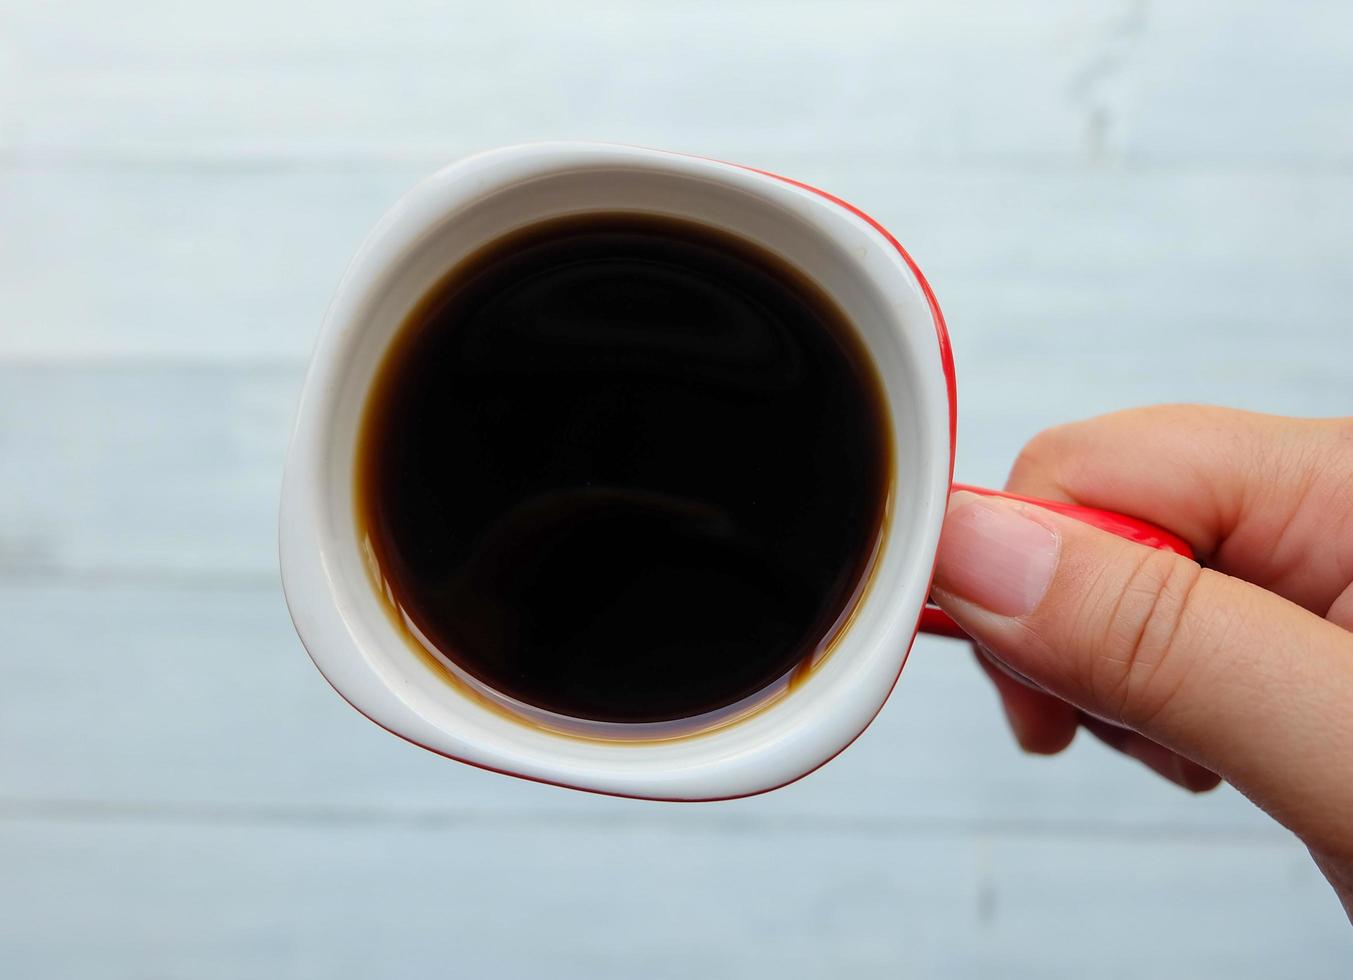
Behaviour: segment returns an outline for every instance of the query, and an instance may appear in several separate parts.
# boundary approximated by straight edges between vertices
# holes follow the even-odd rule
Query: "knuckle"
[[[1069,423],[1042,430],[1032,437],[1025,445],[1020,453],[1020,457],[1039,462],[1050,462],[1056,459],[1065,445],[1076,423]]]
[[[1009,483],[1010,489],[1018,489],[1022,484],[1050,482],[1055,485],[1059,484],[1058,473],[1065,459],[1071,425],[1063,425],[1041,431],[1033,437],[1022,447],[1011,469]]]
[[[1235,410],[1203,404],[1182,402],[1161,404],[1128,410],[1120,414],[1125,417],[1132,417],[1143,429],[1164,428],[1188,431],[1211,430],[1235,424],[1238,414]]]
[[[1165,552],[1153,551],[1144,556],[1112,601],[1096,656],[1091,661],[1090,687],[1095,700],[1133,728],[1141,728],[1166,711],[1180,690],[1190,665],[1180,654],[1182,638],[1188,628],[1189,610],[1204,572],[1197,564]]]

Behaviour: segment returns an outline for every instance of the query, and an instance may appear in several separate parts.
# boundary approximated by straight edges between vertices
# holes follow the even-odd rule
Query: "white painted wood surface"
[[[359,719],[322,684],[292,635],[274,578],[275,498],[295,389],[327,298],[363,232],[410,181],[459,153],[516,139],[577,136],[663,145],[757,164],[821,184],[871,210],[909,246],[931,278],[953,328],[960,373],[960,475],[997,483],[1024,438],[1054,422],[1143,402],[1191,398],[1296,414],[1348,414],[1353,404],[1353,12],[1344,2],[904,3],[857,0],[283,4],[0,0],[0,977],[895,977],[1344,977],[1353,962],[1353,935],[1303,849],[1231,790],[1194,800],[1087,741],[1056,760],[1028,760],[1012,747],[993,697],[959,645],[922,640],[888,709],[851,751],[813,777],[762,799],[698,807],[648,805],[569,794],[455,766],[408,747]]]

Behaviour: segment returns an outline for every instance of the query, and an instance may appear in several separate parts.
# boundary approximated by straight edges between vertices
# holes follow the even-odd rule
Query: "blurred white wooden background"
[[[918,2],[779,0],[228,3],[0,0],[0,976],[17,978],[784,977],[1347,977],[1353,967],[1353,933],[1300,846],[1229,789],[1195,800],[1084,739],[1055,761],[1024,758],[1011,746],[993,696],[960,645],[922,640],[892,701],[868,734],[823,772],[766,798],[693,808],[598,799],[473,771],[412,749],[364,722],[328,690],[295,641],[278,590],[273,542],[280,465],[299,377],[327,299],[359,237],[405,186],[441,163],[478,148],[525,139],[577,136],[665,146],[756,164],[823,185],[868,209],[898,234],[927,272],[951,321],[960,373],[961,476],[998,483],[1022,441],[1044,425],[1141,402],[1203,400],[1300,415],[1353,412],[1353,9],[1345,2]]]

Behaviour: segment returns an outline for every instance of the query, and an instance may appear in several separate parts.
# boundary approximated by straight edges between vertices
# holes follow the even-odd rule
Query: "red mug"
[[[832,759],[862,732],[888,699],[918,630],[961,637],[953,621],[927,601],[948,496],[956,488],[995,493],[952,483],[957,411],[954,363],[940,307],[915,262],[883,227],[854,206],[808,185],[758,170],[678,153],[571,141],[492,150],[451,165],[414,187],[377,225],[351,262],[328,312],[306,378],[284,476],[280,528],[281,578],[296,629],[316,665],[338,693],[373,721],[409,741],[458,761],[529,779],[613,795],[682,801],[722,799],[764,792],[794,781]],[[710,225],[776,253],[823,288],[856,327],[882,381],[893,434],[894,487],[903,473],[907,492],[893,495],[871,576],[829,652],[775,697],[717,725],[667,739],[615,732],[595,738],[557,731],[483,703],[428,666],[395,624],[367,561],[354,516],[354,469],[361,408],[383,354],[407,313],[458,260],[512,231],[549,219],[592,210],[658,213]],[[1170,533],[1127,516],[1063,504],[1031,501],[1142,543],[1189,554],[1188,545]]]

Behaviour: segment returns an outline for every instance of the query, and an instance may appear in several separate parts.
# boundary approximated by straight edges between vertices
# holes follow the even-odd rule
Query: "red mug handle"
[[[997,496],[1029,503],[1073,517],[1090,525],[1108,531],[1126,539],[1153,547],[1172,551],[1190,558],[1194,555],[1192,548],[1179,537],[1157,526],[1138,519],[1106,510],[1027,497],[1010,493],[955,483],[952,489],[990,496]],[[927,603],[922,612],[919,627],[921,632],[958,638],[967,638],[967,634],[942,610],[932,603]]]

